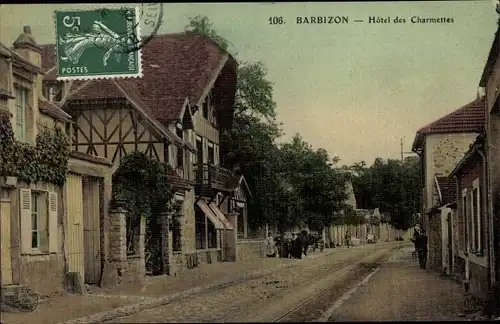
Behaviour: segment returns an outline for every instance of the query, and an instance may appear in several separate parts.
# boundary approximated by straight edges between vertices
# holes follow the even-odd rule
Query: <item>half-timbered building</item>
[[[239,176],[235,178],[231,171],[221,167],[220,133],[232,126],[233,110],[236,87],[237,63],[228,53],[206,37],[192,34],[179,33],[157,36],[142,48],[142,60],[143,78],[131,79],[104,79],[79,82],[57,82],[55,64],[54,45],[43,45],[45,61],[44,91],[75,120],[72,142],[75,151],[109,159],[115,171],[124,155],[136,150],[144,152],[149,156],[167,164],[170,184],[175,191],[175,199],[182,204],[181,216],[169,219],[167,229],[163,231],[162,250],[169,255],[164,257],[163,273],[174,273],[179,269],[192,267],[201,262],[210,262],[218,260],[234,260],[236,251],[237,214],[231,208]]]
[[[43,295],[57,294],[65,288],[64,283],[68,273],[78,274],[82,281],[92,284],[99,283],[104,260],[108,251],[104,244],[105,230],[104,221],[107,217],[107,202],[109,198],[106,194],[111,186],[111,164],[104,159],[78,152],[71,152],[68,163],[69,172],[63,186],[53,181],[33,181],[29,183],[12,175],[9,170],[4,170],[4,177],[0,177],[0,187],[1,274],[2,289],[15,290],[26,285]],[[31,34],[31,28],[27,26],[10,49],[0,43],[0,111],[9,116],[16,142],[25,147],[31,146],[40,151],[44,149],[43,144],[38,142],[37,136],[45,131],[52,132],[57,128],[68,130],[72,122],[70,115],[45,98],[41,92],[43,75],[41,58],[42,48],[37,45]]]

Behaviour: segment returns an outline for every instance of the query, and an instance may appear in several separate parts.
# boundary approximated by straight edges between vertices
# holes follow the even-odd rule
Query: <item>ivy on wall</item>
[[[146,257],[146,270],[154,274],[161,274],[161,269],[160,226],[159,219],[164,212],[171,213],[176,210],[176,205],[172,202],[173,194],[168,178],[166,166],[165,164],[149,157],[142,152],[134,151],[122,158],[120,165],[113,176],[112,183],[112,193],[114,201],[123,201],[125,209],[127,210],[127,253],[131,254],[135,254],[133,243],[138,232],[141,216],[146,216],[146,237],[145,241]]]
[[[4,110],[0,110],[0,176],[15,176],[19,179],[28,183],[36,182],[40,181],[54,184],[60,186],[64,184],[67,176],[69,155],[70,151],[68,139],[64,131],[57,127],[53,131],[46,129],[40,130],[37,136],[35,146],[25,143],[19,142],[15,140],[10,119],[10,113]]]

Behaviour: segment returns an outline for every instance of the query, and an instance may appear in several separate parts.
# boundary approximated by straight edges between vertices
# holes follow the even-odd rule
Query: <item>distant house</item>
[[[489,240],[490,229],[489,224],[489,214],[487,206],[487,182],[485,144],[485,135],[480,135],[463,158],[453,171],[451,175],[458,179],[457,196],[457,206],[459,234],[458,247],[458,258],[460,259],[455,268],[455,273],[469,285],[472,292],[479,296],[486,297],[489,290],[489,260],[488,256],[490,251]]]
[[[486,98],[483,96],[454,111],[418,130],[411,150],[419,155],[423,174],[422,189],[422,224],[428,235],[429,239],[429,264],[441,271],[443,262],[443,241],[449,237],[448,227],[455,228],[453,212],[450,225],[446,225],[444,229],[439,208],[446,207],[445,203],[452,203],[441,196],[448,191],[446,181],[442,178],[449,175],[467,152],[470,146],[485,127],[485,106]],[[458,241],[458,236],[452,238]]]

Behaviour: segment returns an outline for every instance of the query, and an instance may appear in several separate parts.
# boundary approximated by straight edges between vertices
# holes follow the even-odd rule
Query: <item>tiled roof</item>
[[[439,176],[440,177],[436,177],[436,184],[440,193],[441,201],[441,205],[445,205],[456,201],[456,182],[453,178],[449,177],[445,177]]]
[[[46,114],[59,120],[66,121],[67,121],[71,120],[71,116],[65,112],[55,104],[46,100],[39,100],[38,103],[38,107],[41,112]]]
[[[424,136],[429,134],[446,133],[480,133],[485,129],[486,119],[486,96],[481,97],[458,109],[419,129],[416,134],[412,147],[413,152],[419,149],[422,148]]]
[[[191,34],[178,33],[174,34],[158,35],[142,48],[142,65],[144,77],[139,79],[135,78],[124,79],[120,80],[127,93],[140,99],[156,119],[162,122],[178,119],[187,97],[192,104],[197,104],[206,87],[220,71],[220,66],[226,62],[228,54],[207,37]],[[107,92],[113,80],[107,79],[96,81],[91,81],[89,85],[85,87],[86,91],[78,91],[71,96],[70,100],[88,99],[92,96],[100,98],[115,94]],[[49,72],[44,79],[49,80],[55,79],[55,69],[50,70],[56,63],[54,45],[42,45],[42,69]]]
[[[467,132],[476,133],[474,132],[480,133],[484,129],[486,121],[486,97],[484,96],[475,100],[449,114],[442,117],[417,131],[421,134],[444,133],[469,133]]]

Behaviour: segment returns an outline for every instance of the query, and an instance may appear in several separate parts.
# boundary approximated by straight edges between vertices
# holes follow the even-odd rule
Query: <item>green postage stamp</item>
[[[77,80],[124,77],[142,77],[141,58],[141,50],[136,45],[141,40],[140,29],[139,9],[132,7],[125,8],[60,11],[55,11],[56,35],[56,49],[58,65],[57,75],[59,80]]]

